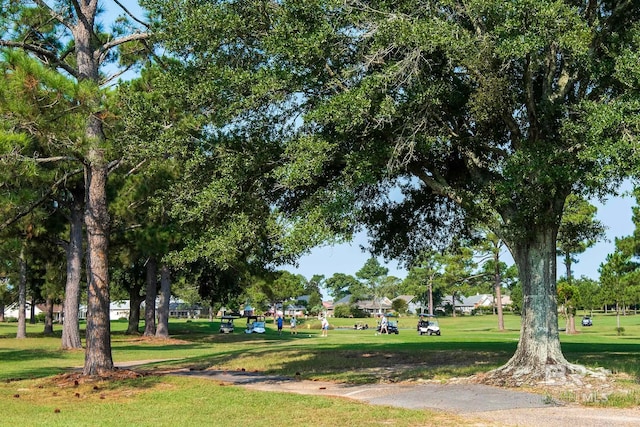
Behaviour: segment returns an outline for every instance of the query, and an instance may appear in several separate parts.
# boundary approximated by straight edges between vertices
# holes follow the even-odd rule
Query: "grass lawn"
[[[150,361],[143,367],[148,373],[173,368],[245,370],[292,376],[298,373],[305,379],[319,379],[355,383],[369,383],[424,379],[436,380],[484,372],[505,363],[515,351],[519,335],[520,317],[511,315],[505,316],[506,332],[497,332],[497,317],[488,315],[439,318],[442,336],[419,336],[415,330],[416,318],[399,318],[399,335],[376,335],[374,319],[332,319],[329,337],[320,337],[319,320],[300,321],[297,335],[291,335],[287,327],[279,336],[270,320],[266,334],[244,334],[242,321],[236,321],[236,333],[218,334],[218,322],[170,320],[171,339],[162,341],[124,334],[127,324],[123,321],[112,323],[113,362]],[[16,323],[0,323],[0,398],[2,402],[2,424],[10,425],[32,420],[28,425],[88,425],[122,425],[157,426],[183,424],[188,418],[189,424],[234,425],[274,421],[274,417],[298,425],[432,425],[459,425],[455,417],[430,412],[374,407],[342,399],[249,391],[238,387],[223,386],[212,381],[153,375],[77,384],[64,382],[65,373],[84,364],[84,351],[61,351],[59,329],[54,337],[42,336],[43,325],[28,325],[28,338],[16,340]],[[591,328],[578,326],[579,335],[561,334],[563,351],[569,361],[593,367],[602,367],[612,371],[632,392],[609,401],[610,406],[640,405],[640,394],[635,385],[640,377],[640,316],[622,316],[619,322],[625,331],[619,336],[615,316],[596,314]],[[368,330],[354,330],[353,325],[359,321],[370,324]]]

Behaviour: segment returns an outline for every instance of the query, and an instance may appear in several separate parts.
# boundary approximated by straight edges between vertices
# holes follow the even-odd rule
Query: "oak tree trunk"
[[[584,368],[568,363],[561,350],[558,325],[556,278],[556,232],[551,229],[538,231],[528,242],[516,244],[512,247],[512,253],[519,271],[519,277],[523,286],[523,306],[520,339],[515,353],[505,365],[489,373],[487,377],[497,383],[519,386],[523,384],[543,382],[549,383],[566,381],[571,373],[585,372]]]
[[[78,349],[82,348],[79,325],[80,280],[81,281],[83,230],[83,203],[81,198],[75,196],[71,206],[70,221],[69,243],[66,248],[67,264],[66,272],[67,272],[63,310],[62,349]]]
[[[144,297],[140,295],[141,285],[139,283],[131,288],[129,294],[130,308],[128,322],[127,334],[139,334],[139,326],[141,310],[141,304],[144,299]]]
[[[499,252],[497,249],[494,253],[494,262],[495,266],[494,277],[494,290],[496,303],[496,307],[498,318],[498,331],[505,331],[502,303],[501,286],[501,279],[499,259]]]
[[[156,337],[161,338],[169,338],[169,332],[168,322],[169,318],[169,306],[171,293],[170,289],[171,285],[170,268],[164,264],[161,267],[161,285],[159,299],[158,309],[157,313],[158,317],[158,322],[156,332]]]

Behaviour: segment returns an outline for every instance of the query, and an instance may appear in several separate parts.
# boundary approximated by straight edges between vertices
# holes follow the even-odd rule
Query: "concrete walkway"
[[[541,426],[552,425],[560,427],[640,426],[640,409],[625,410],[590,408],[574,405],[560,405],[539,394],[477,384],[452,384],[418,383],[350,385],[319,381],[298,380],[290,377],[268,376],[262,374],[239,371],[193,370],[178,370],[170,375],[198,377],[241,386],[255,390],[342,397],[377,405],[393,406],[411,409],[426,409],[451,412],[468,419],[475,425],[479,419],[492,426]]]

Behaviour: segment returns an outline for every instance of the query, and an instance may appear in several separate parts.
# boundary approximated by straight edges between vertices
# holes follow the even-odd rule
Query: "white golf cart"
[[[419,322],[418,320],[417,330],[420,335],[436,335],[440,336],[441,334],[439,324],[435,316],[429,315],[425,315],[420,317]]]
[[[245,332],[247,334],[257,333],[260,334],[264,334],[266,330],[265,323],[265,316],[247,316],[247,322]]]
[[[234,331],[234,319],[236,319],[232,316],[221,316],[221,320],[220,324],[219,333],[233,333]]]

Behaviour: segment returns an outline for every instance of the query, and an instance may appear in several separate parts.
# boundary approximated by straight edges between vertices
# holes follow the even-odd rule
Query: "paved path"
[[[588,408],[576,405],[562,406],[548,402],[544,396],[538,394],[477,384],[436,384],[432,383],[412,384],[384,384],[350,385],[318,381],[297,380],[289,377],[267,376],[258,373],[206,370],[201,371],[181,370],[170,373],[174,375],[200,377],[238,385],[257,390],[344,397],[377,405],[393,406],[411,409],[427,409],[451,412],[468,419],[476,426],[479,419],[491,426],[513,426],[596,427],[640,426],[640,409],[625,410]]]

